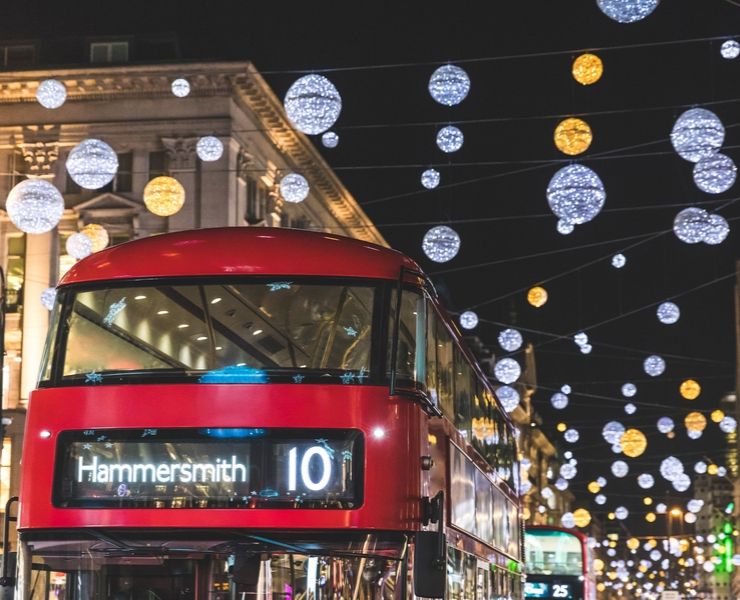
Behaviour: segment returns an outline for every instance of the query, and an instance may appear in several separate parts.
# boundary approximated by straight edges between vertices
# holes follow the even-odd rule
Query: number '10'
[[[303,486],[312,491],[318,491],[324,489],[329,483],[331,476],[332,465],[330,456],[326,449],[320,446],[311,446],[303,455],[300,461],[300,476]],[[293,491],[297,490],[298,452],[297,446],[289,449],[289,455],[288,490]],[[311,476],[310,469],[311,460],[316,457],[321,461],[321,476],[318,481],[314,481]]]

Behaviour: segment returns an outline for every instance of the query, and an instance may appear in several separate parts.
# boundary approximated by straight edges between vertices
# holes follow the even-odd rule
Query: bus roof
[[[547,525],[533,525],[525,527],[525,534],[538,535],[536,534],[555,535],[559,534],[564,535],[569,535],[578,539],[583,543],[586,543],[588,538],[584,533],[573,529],[568,529],[563,527]]]
[[[422,270],[415,262],[400,252],[367,242],[336,235],[283,228],[245,227],[228,227],[184,231],[153,236],[132,241],[100,251],[76,263],[59,282],[61,286],[77,283],[140,278],[239,275],[296,276],[304,275],[398,279],[402,266],[417,271]]]

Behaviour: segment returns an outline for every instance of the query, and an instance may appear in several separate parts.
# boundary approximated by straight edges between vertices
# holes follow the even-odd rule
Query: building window
[[[129,53],[129,43],[126,41],[118,41],[114,42],[94,42],[90,44],[90,63],[119,63],[128,61]]]
[[[0,46],[0,56],[3,67],[12,67],[27,66],[35,64],[36,52],[34,45],[27,44],[25,45],[12,45]]]
[[[7,312],[12,313],[19,312],[22,306],[23,298],[24,267],[25,263],[25,235],[15,235],[7,237],[7,263],[6,267],[7,277],[7,289],[6,304]]]
[[[119,166],[114,179],[100,190],[102,192],[132,192],[132,174],[133,152],[117,153],[118,164]]]
[[[10,497],[11,471],[11,455],[12,445],[10,437],[3,437],[2,454],[0,464],[0,511],[4,512],[7,502]]]
[[[252,178],[246,178],[246,213],[245,218],[248,224],[252,225],[257,224],[264,220],[265,216],[267,200],[267,189]]]
[[[168,175],[168,168],[167,153],[164,151],[149,152],[149,179],[165,175]]]

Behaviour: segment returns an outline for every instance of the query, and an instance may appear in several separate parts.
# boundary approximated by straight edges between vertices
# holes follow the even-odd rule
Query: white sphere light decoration
[[[599,476],[596,480],[597,484],[602,488],[606,486],[608,482],[607,481],[603,476]]]
[[[560,391],[564,394],[570,394],[572,390],[571,386],[569,384],[565,384],[561,387]]]
[[[693,178],[696,185],[701,191],[712,194],[720,194],[730,189],[735,184],[737,173],[737,168],[733,160],[729,157],[718,152],[696,162],[693,169]]]
[[[687,508],[690,512],[695,513],[700,512],[704,505],[704,501],[697,499],[692,499],[687,502]]]
[[[51,287],[45,289],[40,296],[40,300],[43,307],[50,311],[52,310],[55,302],[57,293],[56,288]]]
[[[11,221],[19,230],[31,234],[38,234],[48,232],[58,224],[64,211],[64,200],[61,194],[54,185],[44,179],[27,179],[19,183],[11,189],[6,202],[6,210]]]
[[[510,384],[516,381],[521,376],[521,368],[518,362],[511,358],[503,358],[496,363],[494,367],[494,374],[497,380],[505,384]]]
[[[680,309],[674,302],[662,302],[657,309],[656,314],[659,321],[664,324],[674,324],[680,319]]]
[[[726,416],[719,422],[719,427],[722,432],[729,434],[735,432],[737,428],[737,422],[735,418],[731,416]]]
[[[297,173],[289,173],[282,178],[280,182],[280,193],[284,200],[291,203],[298,203],[302,202],[308,197],[310,189],[308,182],[303,176]]]
[[[617,444],[627,429],[622,424],[616,421],[610,421],[603,426],[602,435],[605,440],[606,441],[611,444]]]
[[[432,189],[437,188],[439,184],[441,179],[440,173],[435,169],[431,168],[424,171],[421,176],[421,183],[424,188],[428,189]]]
[[[656,377],[661,375],[665,371],[666,365],[664,359],[657,355],[651,355],[646,358],[643,363],[643,367],[646,374],[652,377]]]
[[[611,448],[611,451],[616,454],[622,454],[623,450],[623,448],[620,442],[616,442],[618,443],[613,444]]]
[[[689,476],[685,473],[681,473],[675,478],[671,481],[672,485],[676,491],[681,492],[687,491],[691,485],[691,480]]]
[[[67,254],[78,260],[89,256],[93,251],[93,244],[91,239],[86,235],[80,232],[71,235],[67,238],[65,246]]]
[[[631,415],[635,413],[637,409],[636,405],[632,403],[628,403],[624,406],[624,410],[626,414]]]
[[[565,440],[569,443],[576,443],[580,439],[580,435],[578,431],[574,429],[567,429],[564,435]]]
[[[713,112],[703,108],[694,108],[686,111],[679,116],[675,123],[670,136],[673,147],[682,158],[691,162],[696,162],[715,153],[721,148],[725,135],[725,129],[720,119]]]
[[[520,403],[520,395],[516,389],[507,385],[497,387],[495,394],[505,411],[508,413],[513,412]]]
[[[684,521],[689,524],[693,524],[696,523],[697,519],[697,515],[692,512],[688,512],[684,514]]]
[[[669,417],[665,416],[658,419],[657,424],[657,428],[659,432],[665,434],[669,433],[674,430],[675,425],[673,419]]]
[[[584,346],[582,345],[588,344],[589,339],[587,334],[584,332],[580,332],[576,334],[575,334],[573,338],[575,343],[579,346]]]
[[[216,136],[202,136],[196,144],[196,152],[198,157],[205,162],[213,162],[219,160],[223,154],[224,148],[223,143]]]
[[[707,244],[712,245],[716,245],[722,243],[726,238],[730,230],[727,220],[722,215],[716,214],[710,214],[708,218],[708,223],[704,233],[703,241]]]
[[[598,494],[594,497],[594,501],[599,505],[604,505],[607,501],[607,497],[603,494]]]
[[[470,80],[465,70],[455,65],[448,64],[437,68],[430,77],[428,88],[430,94],[433,99],[440,104],[447,106],[453,106],[462,102],[468,94],[470,89]]]
[[[698,461],[694,466],[694,471],[698,474],[703,474],[707,472],[708,466],[706,462],[702,461]]]
[[[171,86],[171,90],[174,96],[181,98],[185,97],[189,95],[192,88],[186,78],[177,78],[172,82]]]
[[[717,476],[721,477],[725,477],[727,475],[727,471],[726,467],[722,466],[719,466],[717,472]]]
[[[695,207],[690,207],[680,211],[674,219],[673,228],[674,233],[679,240],[688,244],[695,244],[705,240],[706,232],[709,227],[709,215],[705,210]]]
[[[629,514],[629,512],[627,508],[623,506],[619,506],[614,511],[615,515],[618,520],[623,520],[627,518]]]
[[[519,349],[523,342],[522,335],[516,329],[507,328],[499,333],[498,338],[498,342],[501,347],[508,352],[513,352]]]
[[[337,147],[339,143],[339,136],[336,132],[332,131],[328,131],[323,133],[321,139],[322,144],[325,148],[332,149]]]
[[[670,456],[662,460],[660,467],[660,472],[662,477],[669,481],[673,481],[679,477],[680,475],[684,473],[684,467],[680,460],[672,456]]]
[[[568,396],[560,392],[555,392],[551,397],[551,403],[554,408],[558,410],[564,409],[568,406],[569,400]]]
[[[563,527],[571,529],[575,527],[575,518],[572,512],[565,512],[561,517],[561,523]]]
[[[467,330],[471,330],[475,328],[479,323],[479,319],[476,312],[467,310],[460,314],[459,320],[461,327]]]
[[[722,57],[726,59],[731,60],[737,58],[740,54],[740,44],[735,40],[727,40],[721,45],[720,52]]]
[[[591,353],[593,348],[591,344],[584,344],[579,347],[581,354],[589,354]]]
[[[61,107],[66,100],[67,92],[65,85],[61,82],[55,79],[46,79],[41,82],[38,87],[36,93],[36,98],[40,105],[48,109],[55,109]]]
[[[703,431],[691,429],[686,431],[687,435],[690,439],[695,440],[701,438],[703,434]]]
[[[464,140],[464,136],[462,132],[459,128],[450,125],[442,128],[438,131],[436,138],[436,144],[440,150],[446,153],[453,153],[457,151],[462,147]]]
[[[637,478],[638,485],[643,489],[649,489],[653,487],[654,483],[654,477],[647,473],[642,473]]]
[[[619,269],[623,268],[626,264],[626,257],[621,253],[617,253],[612,258],[611,263],[613,267]]]
[[[627,24],[639,21],[650,15],[657,7],[660,0],[597,0],[597,5],[602,12],[611,19],[620,23]]]
[[[658,503],[656,506],[655,512],[658,514],[665,514],[667,510],[667,505],[663,503]],[[652,560],[656,560],[658,559],[654,559]],[[657,557],[660,558],[660,556]]]
[[[632,383],[628,382],[623,384],[621,388],[621,392],[623,396],[628,397],[633,397],[637,391],[637,387]]]
[[[570,463],[566,463],[561,466],[559,472],[560,476],[567,480],[573,479],[577,474],[577,470],[575,466]]]
[[[568,235],[574,231],[575,227],[573,224],[566,221],[562,219],[559,219],[556,226],[556,230],[563,235]]]
[[[89,138],[76,145],[69,154],[66,161],[66,169],[73,181],[83,188],[88,189],[100,189],[112,181],[118,171],[118,159],[114,150],[106,143],[100,139]]]
[[[560,491],[564,491],[569,488],[569,484],[567,480],[561,477],[559,477],[555,482],[554,486]]]
[[[583,224],[590,221],[598,215],[604,205],[606,194],[602,181],[594,171],[582,165],[574,164],[563,167],[557,171],[548,184],[546,195],[548,203],[553,213],[562,220],[573,225]]]
[[[336,88],[326,77],[316,74],[311,74],[302,77],[295,81],[287,91],[284,101],[284,105],[287,117],[296,129],[306,134],[313,135],[322,133],[330,129],[337,120],[341,112],[342,106],[341,96]]]
[[[629,472],[629,467],[625,461],[619,460],[615,460],[611,466],[611,470],[615,477],[622,478],[626,476]]]
[[[431,260],[438,263],[442,263],[447,262],[456,256],[460,248],[461,241],[459,236],[456,231],[447,226],[436,226],[427,231],[422,241],[422,248],[426,256]]]

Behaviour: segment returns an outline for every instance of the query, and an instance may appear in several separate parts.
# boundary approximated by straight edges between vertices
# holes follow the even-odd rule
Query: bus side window
[[[485,410],[483,397],[480,392],[480,384],[475,379],[471,383],[470,409],[472,436],[470,440],[474,448],[483,456],[486,443],[486,439],[490,434],[489,430],[490,424],[488,420],[488,416]]]
[[[439,319],[437,322],[437,334],[436,338],[437,346],[437,366],[438,390],[440,405],[444,414],[448,416],[451,420],[454,419],[453,365],[453,342],[450,334],[443,322]]]
[[[418,293],[407,290],[402,292],[398,337],[398,345],[396,361],[396,371],[398,382],[402,385],[412,385],[425,382],[425,354],[424,349],[426,320],[425,322],[426,307],[423,297]],[[389,339],[392,343],[395,324],[396,294],[395,289],[391,298],[391,308],[389,322]],[[392,353],[389,348],[388,357],[389,372]]]
[[[426,389],[431,401],[435,406],[439,406],[438,382],[437,371],[437,346],[436,339],[437,319],[436,314],[432,306],[427,303],[426,352]]]
[[[467,440],[471,441],[471,408],[474,376],[471,369],[460,350],[455,346],[453,351],[454,363],[453,362],[455,383],[454,424]]]

